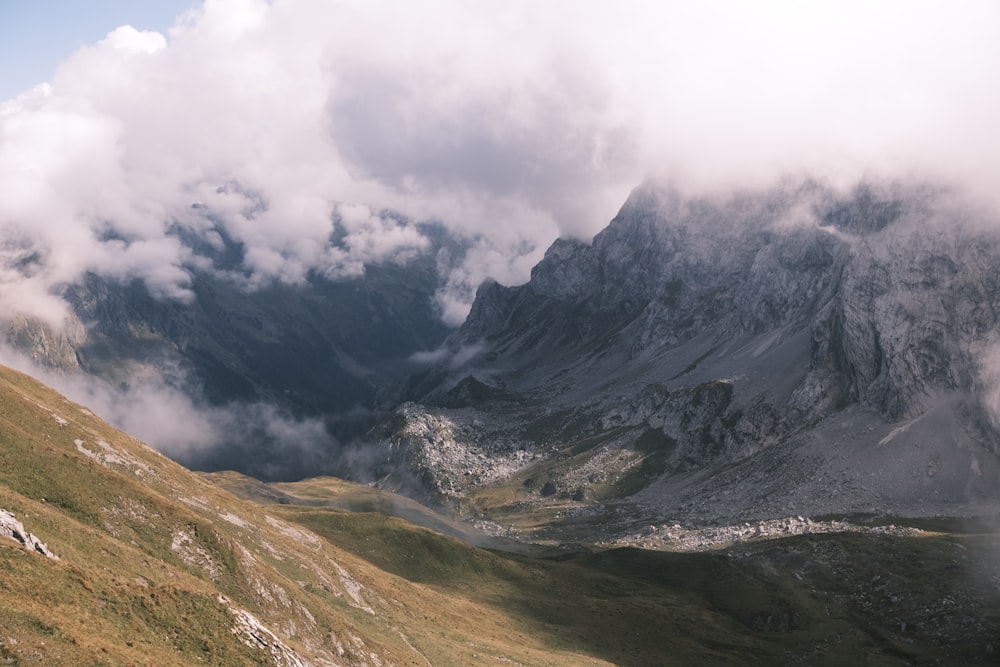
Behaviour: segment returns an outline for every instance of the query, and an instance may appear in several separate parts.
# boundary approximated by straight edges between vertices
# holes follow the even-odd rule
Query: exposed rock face
[[[1000,463],[994,417],[998,376],[994,359],[1000,334],[1000,221],[961,205],[953,194],[925,186],[860,184],[847,194],[810,182],[720,198],[689,198],[648,184],[636,190],[610,225],[589,244],[564,240],[554,243],[524,286],[483,285],[466,324],[447,342],[454,359],[410,382],[408,397],[434,412],[460,395],[478,412],[469,423],[501,414],[513,430],[527,434],[525,449],[566,451],[584,438],[637,452],[648,464],[639,499],[655,510],[719,516],[778,516],[788,506],[808,506],[808,511],[967,511],[972,503],[996,501],[1000,493]],[[480,351],[463,365],[454,361],[470,348]]]
[[[73,372],[80,371],[76,351],[86,341],[86,330],[82,323],[74,317],[65,322],[63,326],[56,327],[39,319],[22,316],[17,316],[2,324],[7,344],[23,353],[39,366],[65,372]]]
[[[397,418],[384,425],[383,436],[388,455],[381,465],[381,472],[392,477],[395,488],[433,503],[451,502],[475,486],[507,479],[533,459],[532,453],[526,449],[525,443],[509,432],[503,422],[492,422],[489,426],[482,421],[469,421],[465,410],[446,410],[431,415],[416,405],[405,404],[396,411]],[[417,477],[411,477],[407,472],[415,473]]]
[[[11,539],[21,544],[28,549],[55,560],[59,560],[58,556],[51,552],[45,544],[32,534],[28,532],[14,514],[3,508],[0,512],[0,535]]]

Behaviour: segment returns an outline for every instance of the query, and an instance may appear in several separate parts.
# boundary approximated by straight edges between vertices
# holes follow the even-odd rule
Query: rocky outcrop
[[[47,546],[32,534],[28,532],[14,514],[5,509],[0,509],[0,535],[16,541],[29,550],[38,553],[54,560],[59,560],[59,557],[50,551]]]
[[[689,505],[712,495],[716,472],[760,464],[769,450],[767,488],[749,489],[728,504],[767,506],[767,497],[808,498],[819,512],[824,499],[851,497],[868,465],[899,467],[878,472],[894,482],[856,502],[830,503],[828,508],[914,507],[921,497],[948,498],[952,508],[1000,495],[997,423],[1000,327],[1000,221],[963,203],[955,193],[925,185],[863,182],[847,192],[809,181],[720,197],[688,198],[671,189],[649,184],[637,189],[608,227],[587,244],[562,239],[553,244],[524,286],[483,285],[465,325],[447,343],[454,350],[480,347],[467,363],[440,369],[407,396],[434,414],[467,378],[475,378],[475,392],[464,390],[465,406],[487,414],[502,412],[514,428],[527,429],[541,408],[573,412],[572,421],[596,424],[577,436],[593,438],[623,428],[639,439],[648,428],[662,434],[660,475],[648,478],[644,500],[657,504],[680,474],[700,471],[701,486],[683,490]],[[948,459],[955,474],[946,481],[907,476],[902,469],[926,469],[935,457]],[[877,450],[895,428],[920,419],[923,433],[910,432],[889,458]],[[838,418],[848,431],[861,431],[859,446],[844,451],[829,436]],[[839,481],[808,483],[801,470],[820,470],[836,458]],[[798,465],[806,450],[819,459]]]
[[[41,367],[68,373],[78,372],[80,368],[76,354],[77,349],[86,341],[86,330],[82,323],[74,317],[68,317],[62,325],[58,327],[40,319],[19,315],[1,324],[5,334],[5,343],[25,355],[34,363]]]
[[[476,486],[507,479],[534,459],[529,445],[517,436],[502,419],[480,419],[475,413],[462,410],[442,410],[432,414],[411,403],[398,407],[393,419],[383,425],[382,437],[386,456],[376,467],[383,480],[383,486],[406,493],[432,505],[454,505],[463,494]]]

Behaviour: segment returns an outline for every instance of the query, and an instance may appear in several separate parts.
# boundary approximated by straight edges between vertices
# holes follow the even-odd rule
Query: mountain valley
[[[113,284],[95,276],[68,291],[83,330],[45,331],[26,321],[9,325],[8,340],[54,366],[124,384],[143,368],[195,378],[196,398],[221,407],[238,401],[324,422],[332,446],[298,459],[271,441],[234,443],[187,455],[195,473],[102,421],[94,412],[15,370],[0,368],[0,655],[7,664],[93,665],[689,665],[991,665],[1000,653],[1000,321],[1000,226],[951,192],[923,185],[863,182],[847,192],[808,180],[724,196],[692,198],[654,184],[641,185],[593,243],[558,239],[522,286],[483,283],[466,323],[449,334],[430,304],[440,279],[430,257],[368,270],[365,283],[316,281],[303,290],[275,286],[244,294],[207,274],[197,280],[193,305],[155,299],[140,285]],[[364,413],[341,443],[337,422],[353,411]]]
[[[23,374],[0,368],[0,502],[5,510],[0,537],[0,653],[6,664],[82,665],[457,665],[506,663],[526,665],[803,664],[993,664],[1000,607],[1000,573],[995,556],[1000,543],[996,525],[943,522],[897,533],[847,532],[752,540],[726,549],[687,553],[628,548],[529,547],[482,536],[480,548],[388,515],[405,511],[446,528],[452,521],[376,489],[331,479],[267,485],[233,474],[201,476],[187,471]]]
[[[1000,233],[992,219],[966,206],[947,191],[910,184],[861,184],[845,194],[809,181],[723,197],[691,199],[651,184],[637,189],[613,222],[589,244],[557,240],[524,286],[483,285],[466,323],[445,342],[446,358],[440,365],[415,376],[394,397],[401,405],[378,431],[388,462],[382,483],[482,519],[544,526],[588,523],[623,532],[651,524],[734,524],[800,515],[975,516],[998,512],[1000,472],[992,349],[996,346]]]

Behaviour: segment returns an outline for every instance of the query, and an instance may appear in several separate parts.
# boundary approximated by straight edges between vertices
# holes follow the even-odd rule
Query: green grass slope
[[[492,550],[476,549],[445,535],[416,527],[396,517],[416,515],[408,501],[380,490],[325,477],[294,483],[264,484],[232,473],[210,474],[211,478],[291,522],[302,525],[379,568],[453,599],[472,600],[488,609],[485,614],[517,619],[547,646],[567,648],[620,665],[723,664],[878,665],[995,664],[1000,651],[1000,537],[997,520],[921,520],[910,523],[925,532],[915,537],[872,533],[817,534],[753,541],[708,553],[678,553],[633,549],[563,551],[537,546],[514,549],[509,541],[486,542]],[[423,507],[422,525],[448,522]]]
[[[263,486],[233,475],[201,476],[184,469],[24,375],[0,367],[0,507],[9,511],[59,559],[49,558],[14,539],[0,536],[0,662],[18,665],[514,665],[994,664],[1000,645],[1000,579],[997,535],[987,527],[971,532],[940,530],[931,537],[887,540],[872,535],[810,536],[744,546],[712,554],[673,554],[633,550],[516,552],[488,550],[392,516],[393,499],[337,480],[312,480],[295,485]],[[452,524],[427,512],[420,521],[446,530]],[[222,487],[241,487],[241,498]],[[426,512],[407,505],[404,512]]]

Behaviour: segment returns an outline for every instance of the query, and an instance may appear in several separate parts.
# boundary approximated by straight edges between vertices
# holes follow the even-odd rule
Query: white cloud
[[[125,25],[117,28],[108,34],[106,38],[99,43],[103,46],[107,46],[122,52],[136,54],[152,54],[167,48],[167,42],[164,36],[154,31],[140,31],[129,25]]]
[[[459,266],[450,271],[446,284],[437,292],[437,298],[442,310],[442,317],[446,323],[456,326],[463,322],[477,289],[485,280],[491,279],[506,285],[522,283],[530,274],[530,270],[544,255],[545,247],[528,236],[519,234],[509,238],[481,238],[473,242]]]
[[[481,342],[472,344],[464,345],[457,350],[452,350],[445,347],[440,347],[434,350],[416,352],[410,356],[410,361],[419,364],[428,366],[441,364],[447,360],[448,367],[453,370],[458,368],[486,350],[487,346]]]
[[[207,461],[214,469],[250,468],[261,477],[294,478],[316,471],[332,472],[338,464],[340,445],[326,430],[323,420],[318,418],[295,418],[266,403],[231,403],[224,405],[210,405],[183,372],[169,364],[156,368],[150,366],[134,368],[128,386],[114,386],[91,376],[59,372],[35,364],[22,353],[0,343],[0,362],[30,374],[101,417],[109,423],[185,464],[197,466]]]
[[[143,278],[160,295],[184,299],[195,258],[171,233],[173,223],[217,246],[220,229],[244,247],[249,286],[270,280],[298,282],[314,270],[333,276],[358,275],[364,262],[401,259],[428,246],[416,228],[378,213],[391,208],[415,220],[435,219],[474,242],[474,250],[451,275],[439,298],[448,321],[459,322],[480,279],[519,282],[557,234],[589,238],[611,218],[630,188],[652,171],[691,189],[770,181],[776,174],[804,170],[849,179],[866,172],[911,172],[949,179],[995,199],[992,175],[1000,171],[1000,155],[992,139],[1000,134],[1000,4],[971,0],[959,4],[930,1],[807,3],[790,2],[331,2],[324,0],[208,0],[163,36],[123,26],[66,61],[50,83],[0,105],[0,223],[4,243],[37,251],[29,271],[4,254],[0,291],[38,297],[4,298],[5,309],[33,306],[49,314],[61,287],[88,270],[125,278]],[[336,213],[348,233],[334,245]]]
[[[414,226],[386,217],[374,214],[368,206],[343,204],[338,207],[338,219],[345,233],[342,242],[350,258],[363,263],[383,260],[387,258],[404,259],[429,248],[430,243]]]

